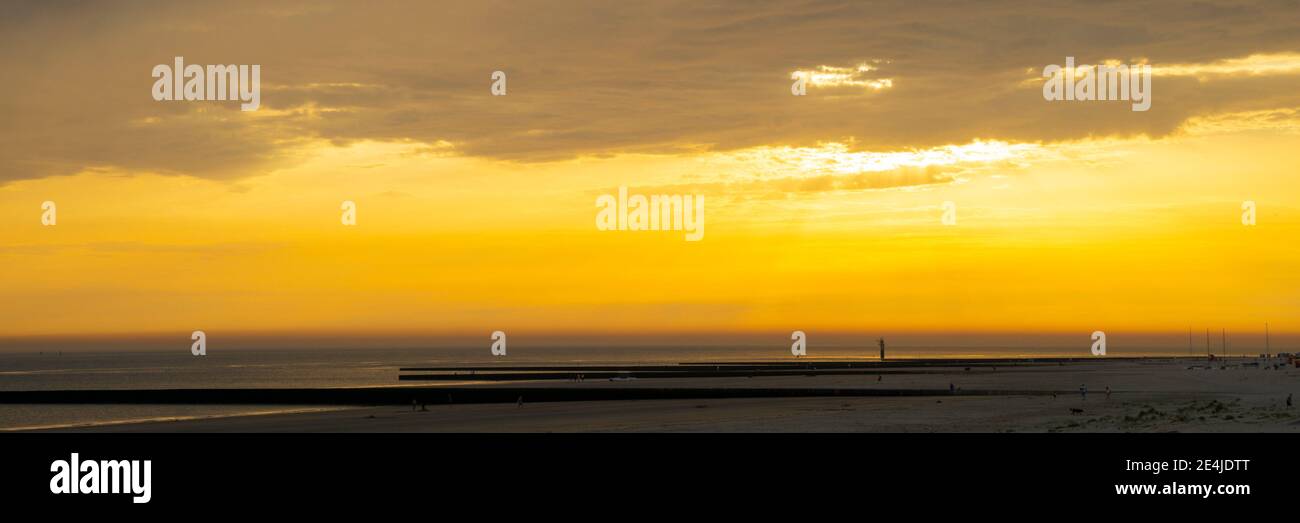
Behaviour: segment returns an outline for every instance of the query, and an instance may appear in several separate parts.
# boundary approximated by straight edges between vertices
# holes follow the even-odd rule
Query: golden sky
[[[923,7],[913,2],[703,3],[691,2],[276,3],[77,5],[15,2],[0,8],[0,64],[5,72],[0,121],[0,337],[184,332],[420,332],[456,334],[512,330],[616,336],[680,332],[834,331],[839,332],[1168,332],[1184,342],[1187,327],[1300,333],[1300,156],[1300,13],[1268,2],[1045,5],[998,1],[963,7]],[[1041,95],[1043,67],[1075,60],[1153,65],[1152,109],[1135,113],[1126,102],[1048,102]],[[179,55],[194,64],[261,64],[261,109],[243,113],[235,102],[157,102],[150,97],[151,69]],[[599,231],[595,199],[623,186],[635,194],[698,194],[706,197],[704,238],[685,242],[682,231]],[[490,74],[498,69],[508,74],[508,96],[490,95]],[[791,75],[813,72],[806,96],[791,96]],[[342,201],[357,203],[357,225],[340,224]],[[44,201],[57,203],[57,226],[41,225]],[[1256,202],[1256,226],[1241,224],[1244,201]],[[941,223],[944,201],[956,205],[956,225]]]

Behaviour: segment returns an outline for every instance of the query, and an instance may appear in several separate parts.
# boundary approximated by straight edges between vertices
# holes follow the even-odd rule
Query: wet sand
[[[577,388],[598,394],[603,390],[646,388],[656,389],[837,390],[910,390],[919,395],[887,396],[718,398],[530,402],[525,391],[523,403],[439,404],[413,411],[409,405],[359,407],[334,411],[153,422],[59,429],[66,431],[132,432],[603,432],[607,431],[748,432],[1300,432],[1300,409],[1285,407],[1286,394],[1300,391],[1300,368],[1265,369],[1278,360],[1260,360],[1261,367],[1243,366],[1255,359],[1214,363],[1172,359],[1054,363],[1046,365],[989,365],[918,369],[899,367],[871,375],[815,375],[639,379],[635,380],[537,381],[494,382],[475,385],[480,388]],[[958,394],[946,394],[951,383]],[[1086,399],[1078,390],[1087,385]]]

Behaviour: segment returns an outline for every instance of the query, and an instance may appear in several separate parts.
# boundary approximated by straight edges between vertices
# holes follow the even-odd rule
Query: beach
[[[455,390],[466,399],[415,404],[351,405],[248,416],[236,415],[62,427],[49,430],[116,432],[1300,432],[1300,411],[1286,405],[1287,396],[1300,387],[1300,368],[1275,368],[1281,360],[1245,358],[1209,362],[1203,358],[1137,358],[1024,363],[989,360],[977,365],[893,362],[868,374],[577,380],[531,380],[461,383],[453,387],[430,386],[393,388],[423,398],[442,398],[444,390]],[[617,399],[620,394],[671,394],[681,399]],[[473,397],[501,398],[494,390],[519,400],[474,402]],[[532,398],[566,397],[560,402]],[[583,397],[614,398],[589,401]]]

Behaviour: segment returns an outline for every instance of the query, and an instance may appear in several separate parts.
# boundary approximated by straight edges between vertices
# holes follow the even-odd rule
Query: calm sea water
[[[485,347],[472,348],[281,350],[246,349],[209,352],[205,357],[194,357],[188,351],[150,352],[42,351],[0,353],[0,390],[128,389],[314,387],[408,386],[397,381],[399,367],[463,365],[667,364],[682,362],[784,360],[791,358],[785,348],[715,347],[511,348],[508,357],[494,358]],[[0,429],[71,426],[149,420],[238,415],[304,410],[295,406],[147,405],[0,405]],[[1048,350],[1002,349],[890,348],[890,358],[908,358],[1060,356],[1080,354]],[[875,348],[820,348],[809,351],[819,359],[876,359]]]

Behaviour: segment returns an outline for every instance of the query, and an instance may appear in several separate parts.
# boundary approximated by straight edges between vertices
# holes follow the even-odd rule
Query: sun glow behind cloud
[[[1203,80],[1220,80],[1228,78],[1294,75],[1300,74],[1300,53],[1268,53],[1197,63],[1152,63],[1148,58],[1139,58],[1126,62],[1120,59],[1110,58],[1101,61],[1099,65],[1115,66],[1128,65],[1151,65],[1152,76],[1169,78],[1188,77]],[[1027,67],[1024,71],[1027,76],[1019,83],[1023,86],[1040,86],[1043,82],[1042,67]],[[1092,73],[1093,64],[1077,61],[1073,78],[1080,80],[1085,78]]]
[[[906,167],[924,168],[934,166],[996,162],[1028,158],[1041,150],[1041,145],[977,140],[967,144],[906,151],[884,152],[850,150],[850,144],[839,142],[827,143],[812,147],[797,147],[783,146],[754,148],[724,155],[751,164],[754,173],[812,176],[824,174],[851,174],[897,170]]]
[[[1182,76],[1203,77],[1248,75],[1253,76],[1300,74],[1300,53],[1273,53],[1269,54],[1254,54],[1244,57],[1226,59],[1203,63],[1187,63],[1159,64],[1153,67],[1153,74],[1160,76]]]
[[[791,73],[790,79],[806,78],[810,86],[818,87],[837,87],[842,86],[861,87],[876,91],[893,87],[893,78],[872,78],[868,75],[879,68],[864,62],[854,67],[841,67],[821,65],[809,70],[797,70]]]

